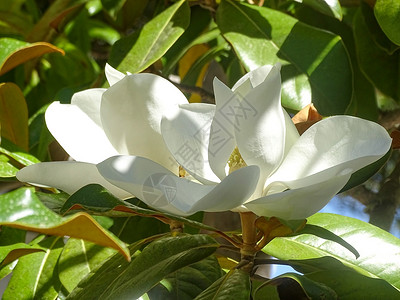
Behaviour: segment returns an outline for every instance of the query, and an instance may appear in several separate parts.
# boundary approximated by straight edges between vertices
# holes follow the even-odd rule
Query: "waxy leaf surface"
[[[349,267],[366,276],[385,280],[398,289],[400,289],[400,278],[398,275],[400,272],[400,240],[389,233],[378,228],[372,225],[353,218],[333,214],[319,213],[308,218],[308,224],[318,225],[332,232],[343,239],[357,250],[360,254],[359,258],[355,258],[353,254],[339,244],[311,235],[303,234],[292,237],[282,238],[276,238],[263,249],[264,252],[280,259],[305,259],[318,258],[326,256],[331,256]]]
[[[39,199],[35,194],[33,189],[27,188],[22,188],[0,196],[0,225],[4,225],[16,228],[24,229],[51,235],[64,236],[68,236],[80,239],[84,239],[106,247],[114,248],[122,253],[127,259],[130,258],[129,253],[125,245],[112,234],[103,228],[89,215],[83,212],[75,214],[69,217],[64,218],[54,213],[42,204]]]
[[[340,37],[331,33],[307,25],[283,13],[268,8],[242,4],[236,1],[222,0],[217,12],[217,23],[223,35],[232,45],[238,56],[248,71],[266,64],[273,64],[279,61],[283,64],[281,71],[283,84],[282,93],[283,106],[291,109],[299,110],[308,104],[313,102],[322,115],[341,114],[345,112],[352,98],[352,72],[348,54]]]

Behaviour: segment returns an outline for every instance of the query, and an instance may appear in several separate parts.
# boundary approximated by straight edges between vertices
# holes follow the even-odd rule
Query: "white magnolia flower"
[[[70,104],[51,103],[45,114],[47,127],[60,144],[75,161],[39,163],[25,168],[18,172],[17,177],[20,181],[59,188],[71,194],[87,184],[96,183],[103,185],[115,195],[121,198],[136,196],[152,207],[175,214],[188,215],[198,211],[223,211],[239,205],[253,193],[259,177],[259,167],[251,166],[240,170],[223,179],[220,183],[210,182],[203,184],[179,177],[179,166],[166,146],[162,137],[160,125],[163,113],[179,105],[188,105],[187,99],[173,84],[159,76],[144,73],[126,76],[107,65],[106,75],[110,85],[109,89],[90,89],[74,94]],[[114,185],[112,180],[105,180],[100,174],[96,164],[110,157],[116,157],[99,165],[101,170],[112,161],[114,166],[120,171],[121,181],[130,181],[130,186],[126,187],[123,183]]]
[[[178,107],[170,110],[162,120],[161,129],[166,145],[178,163],[194,177],[205,184],[212,184],[224,180],[234,170],[247,165],[258,165],[261,170],[260,180],[253,195],[234,210],[243,211],[252,211],[258,215],[279,217],[286,219],[302,219],[314,214],[327,204],[331,198],[341,190],[354,172],[376,161],[387,153],[391,144],[391,139],[383,127],[373,122],[350,116],[336,116],[325,119],[315,124],[300,136],[289,116],[281,106],[280,94],[281,86],[279,66],[264,66],[247,74],[237,82],[231,90],[218,80],[213,81],[216,100],[216,106],[205,104],[182,104]],[[101,164],[100,173],[108,180],[120,187],[129,190],[129,180],[123,183],[116,178],[123,169],[110,167],[110,163],[119,163],[116,158]],[[184,148],[197,150],[192,159],[187,159],[179,151]]]

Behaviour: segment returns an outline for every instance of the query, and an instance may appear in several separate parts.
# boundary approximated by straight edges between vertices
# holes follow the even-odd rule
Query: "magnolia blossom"
[[[180,153],[188,159],[190,154],[183,148],[177,153],[171,153],[161,135],[161,122],[164,112],[178,108],[178,105],[188,105],[187,99],[174,85],[162,77],[146,73],[125,75],[107,65],[106,75],[111,88],[105,89],[90,89],[74,94],[70,104],[52,103],[46,111],[45,117],[48,128],[59,143],[75,161],[41,163],[29,166],[18,172],[17,177],[20,181],[59,188],[71,194],[87,184],[97,183],[102,185],[115,195],[123,199],[134,195],[149,205],[160,210],[180,215],[188,215],[198,211],[225,211],[242,204],[254,191],[259,177],[259,168],[255,166],[244,168],[219,181],[199,183],[179,176],[180,166],[174,158]],[[118,184],[114,185],[114,180],[109,178],[104,179],[99,172],[104,173],[104,166],[109,164],[119,170]],[[96,165],[104,160],[107,162]],[[128,186],[123,182],[130,182]],[[108,160],[111,156],[116,158]]]
[[[235,208],[232,201],[232,209],[238,211],[251,211],[258,215],[279,217],[286,219],[302,219],[314,214],[327,204],[331,198],[341,190],[354,172],[374,162],[386,154],[390,148],[391,139],[384,128],[373,122],[350,116],[336,116],[327,118],[311,126],[300,136],[289,116],[282,107],[280,95],[281,83],[279,66],[263,66],[245,75],[230,89],[217,79],[214,82],[216,106],[207,104],[181,104],[166,111],[161,123],[161,130],[165,143],[177,162],[196,179],[204,184],[215,184],[228,178],[246,166],[259,166],[261,171],[260,178],[252,196]],[[140,183],[134,176],[134,169],[125,169],[130,159],[115,157],[105,161],[99,165],[100,172],[108,181],[131,192],[131,186]],[[183,149],[189,152],[194,149],[191,159],[186,159],[179,150]],[[230,200],[214,198],[215,203]]]

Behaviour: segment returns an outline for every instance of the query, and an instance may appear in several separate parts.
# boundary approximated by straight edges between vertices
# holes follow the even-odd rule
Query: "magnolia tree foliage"
[[[395,132],[391,140],[388,130],[377,123],[382,110],[396,110],[400,96],[398,60],[400,41],[398,26],[400,5],[397,1],[284,1],[233,1],[82,0],[28,1],[19,0],[0,4],[0,174],[2,190],[0,197],[0,278],[10,277],[2,299],[298,299],[303,298],[396,299],[400,298],[400,239],[374,226],[345,216],[318,213],[335,195],[362,183],[384,166],[399,141]],[[203,214],[227,211],[240,215],[241,223],[235,231],[225,231],[203,223]],[[270,278],[260,270],[271,264],[289,265],[296,271]],[[27,231],[38,233],[28,240]]]

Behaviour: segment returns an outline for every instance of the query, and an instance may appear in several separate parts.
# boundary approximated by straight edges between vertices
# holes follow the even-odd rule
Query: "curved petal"
[[[291,149],[279,168],[266,182],[267,191],[270,184],[274,182],[283,182],[290,188],[297,188],[325,181],[340,174],[352,173],[374,162],[386,154],[391,145],[391,138],[383,127],[373,122],[349,116],[335,116],[323,120],[313,125],[302,135]]]
[[[232,88],[232,91],[238,93],[243,97],[245,97],[251,90],[253,88],[257,86],[263,82],[266,78],[272,69],[274,65],[265,65],[251,71],[247,73],[238,80]],[[279,68],[280,68],[280,65],[275,65]]]
[[[208,160],[208,148],[211,122],[215,112],[215,105],[200,103],[179,105],[179,108],[171,109],[166,113],[161,122],[161,130],[164,141],[170,152],[178,163],[196,179],[205,184],[212,184],[220,181],[211,169]]]
[[[280,95],[281,85],[279,69],[274,66],[269,73],[267,78],[260,84],[247,94],[235,107],[235,136],[238,148],[245,162],[249,165],[259,165],[262,171],[263,177],[267,176],[275,170],[282,161],[284,153],[286,136],[285,116],[281,106]]]
[[[47,162],[30,165],[20,170],[16,176],[19,181],[23,182],[27,182],[34,185],[52,187],[62,190],[69,194],[72,194],[81,188],[89,184],[95,183],[103,186],[111,192],[115,196],[122,199],[131,197],[133,195],[111,184],[100,175],[96,167],[96,165],[88,163],[67,161],[62,162]]]
[[[296,189],[292,189],[281,192],[268,195],[244,204],[244,206],[256,214],[260,216],[272,217],[273,216],[287,220],[304,219],[312,215],[321,209],[340,191],[350,178],[351,174],[334,177],[324,182]]]
[[[52,103],[47,109],[45,115],[46,124],[49,130],[55,138],[65,150],[73,159],[84,162],[97,163],[111,156],[118,154],[107,138],[100,124],[98,113],[96,106],[96,98],[100,92],[99,90],[88,90],[74,95],[73,100],[79,102],[79,106],[72,104],[61,104],[57,102]]]
[[[105,70],[105,74],[108,82],[111,87],[113,85],[125,77],[126,75],[113,68],[112,66],[107,63],[106,62]]]
[[[291,148],[297,141],[298,140],[300,135],[295,125],[287,112],[282,108],[283,113],[285,118],[285,126],[286,130],[285,134],[284,155],[285,158]]]
[[[259,172],[258,168],[254,166],[241,169],[241,172],[234,172],[218,185],[204,185],[192,182],[184,178],[179,178],[160,165],[152,161],[142,157],[130,156],[117,156],[108,159],[97,166],[101,175],[115,185],[120,187],[134,194],[144,202],[150,206],[162,211],[178,215],[189,215],[201,210],[208,211],[221,211],[228,210],[243,203],[252,192],[258,179]]]
[[[101,106],[101,118],[104,130],[113,146],[122,154],[136,155],[146,157],[160,164],[177,173],[178,168],[162,139],[160,125],[163,113],[169,109],[180,104],[188,103],[185,97],[173,84],[159,76],[152,74],[143,73],[126,76],[107,90],[103,95]]]
[[[213,82],[216,105],[216,109],[214,117],[211,124],[209,138],[208,157],[211,169],[218,177],[221,180],[226,177],[227,171],[226,169],[227,163],[232,152],[236,146],[236,142],[234,136],[234,104],[239,102],[239,98],[223,83],[219,80],[216,77]]]

